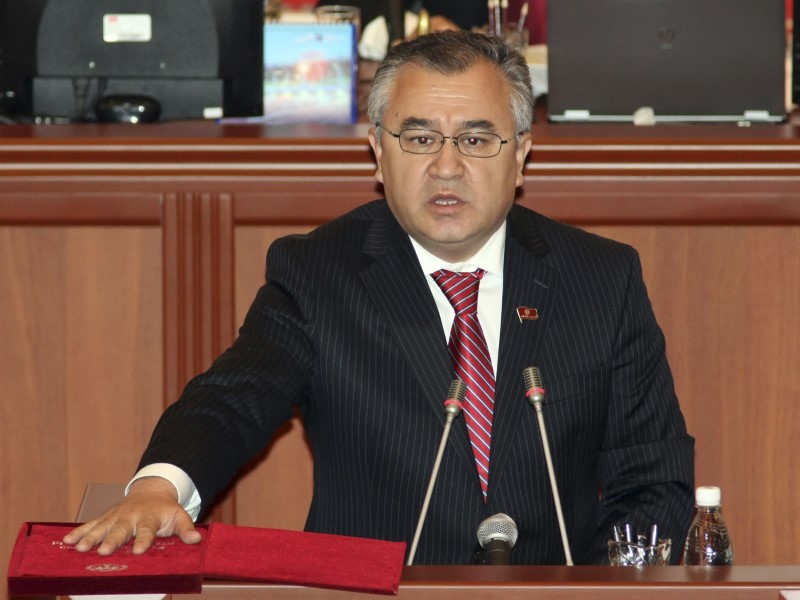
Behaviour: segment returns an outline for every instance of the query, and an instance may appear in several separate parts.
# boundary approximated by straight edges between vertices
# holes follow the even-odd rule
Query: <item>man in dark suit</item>
[[[520,531],[511,562],[522,564],[563,564],[565,560],[535,412],[526,399],[522,371],[531,364],[540,367],[548,395],[544,410],[572,555],[577,564],[601,563],[614,523],[629,522],[641,532],[654,522],[677,543],[684,537],[692,513],[693,439],[686,433],[665,354],[665,343],[650,306],[634,249],[555,222],[513,203],[531,141],[533,98],[525,60],[492,37],[460,31],[428,35],[394,48],[376,74],[367,111],[374,126],[369,133],[386,199],[370,203],[305,235],[279,239],[268,252],[266,285],[259,291],[233,347],[188,385],[181,399],[167,410],[157,426],[126,500],[96,521],[75,530],[65,540],[106,554],[135,534],[135,552],[145,551],[155,535],[179,534],[187,543],[199,539],[187,513],[207,508],[239,468],[265,447],[276,428],[300,406],[315,458],[313,499],[306,526],[307,530],[393,540],[411,541],[442,431],[444,398],[455,373],[462,373],[460,350],[447,350],[455,309],[433,276],[442,271],[474,273],[478,279],[477,320],[486,381],[469,387],[462,418],[455,420],[416,555],[416,563],[463,564],[473,561],[478,523],[497,512],[511,515]],[[484,383],[489,391],[487,424],[480,413]]]

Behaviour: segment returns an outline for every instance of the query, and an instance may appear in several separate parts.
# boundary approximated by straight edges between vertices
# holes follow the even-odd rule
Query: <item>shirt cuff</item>
[[[125,488],[125,496],[129,493],[130,488],[133,483],[139,479],[147,477],[159,477],[168,481],[173,485],[178,496],[178,501],[195,522],[200,511],[201,501],[200,495],[190,477],[181,469],[174,465],[166,463],[155,463],[146,466],[139,470]]]

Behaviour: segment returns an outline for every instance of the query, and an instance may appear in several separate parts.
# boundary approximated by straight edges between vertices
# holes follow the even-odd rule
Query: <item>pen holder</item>
[[[519,27],[517,23],[512,22],[510,23],[506,23],[502,32],[504,41],[510,46],[519,52],[524,54],[528,46],[529,40],[529,30],[524,27]]]
[[[608,553],[611,566],[633,566],[638,567],[660,565],[668,565],[671,551],[671,539],[660,539],[657,545],[640,545],[633,542],[608,540]]]

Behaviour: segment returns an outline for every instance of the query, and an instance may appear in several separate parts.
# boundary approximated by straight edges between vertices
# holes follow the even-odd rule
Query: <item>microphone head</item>
[[[518,538],[518,531],[515,523],[512,518],[503,513],[499,513],[483,520],[480,524],[477,533],[478,541],[483,549],[488,542],[495,540],[501,540],[509,543],[509,548],[513,548]]]
[[[461,413],[466,392],[467,386],[465,382],[459,379],[454,379],[451,383],[447,399],[444,404],[446,414],[453,418],[457,417]]]
[[[542,383],[541,373],[538,367],[534,366],[529,366],[523,370],[523,375],[528,401],[534,406],[544,401],[545,393]]]

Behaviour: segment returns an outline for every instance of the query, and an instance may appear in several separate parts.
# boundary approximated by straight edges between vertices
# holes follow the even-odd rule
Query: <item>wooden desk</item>
[[[643,569],[610,567],[404,567],[398,598],[408,600],[507,600],[513,598],[552,600],[618,600],[622,598],[634,598],[692,600],[796,600],[800,595],[800,567],[731,567],[708,569],[697,567],[648,567]],[[365,594],[321,590],[294,586],[249,584],[211,581],[203,585],[202,600],[325,600],[365,599]],[[173,595],[172,599],[191,600],[191,595]]]
[[[156,222],[160,217],[161,194],[236,194],[235,217],[239,223],[320,223],[378,195],[372,154],[365,141],[368,125],[277,127],[186,122],[163,125],[0,126],[0,222]],[[796,201],[800,168],[800,138],[796,125],[737,127],[730,125],[637,127],[617,125],[556,125],[541,123],[533,127],[534,144],[519,200],[563,221],[585,224],[687,224],[777,224],[797,222],[800,216]]]
[[[729,598],[797,600],[800,596],[800,566],[710,568],[694,567],[649,567],[644,569],[609,567],[517,567],[455,566],[435,567],[416,566],[404,568],[398,597],[421,600],[504,600],[517,597],[550,599],[607,598],[614,600],[629,596],[684,600]],[[208,580],[204,583],[202,595],[205,600],[257,600],[264,598],[271,600],[364,599],[364,594],[286,585],[272,585]],[[76,517],[78,521],[84,521],[97,516],[122,497],[124,486],[120,484],[89,484]],[[192,595],[172,595],[173,600],[197,598]]]
[[[229,344],[263,276],[265,248],[277,236],[307,230],[379,195],[365,126],[280,128],[175,123],[152,126],[0,126],[0,332],[0,380],[3,384],[1,480],[11,483],[0,490],[0,564],[5,565],[11,541],[22,520],[69,520],[87,481],[121,481],[131,474],[158,415],[177,396],[183,384]],[[720,485],[739,564],[800,564],[800,523],[794,517],[800,492],[800,466],[793,448],[800,437],[800,252],[800,138],[796,124],[742,128],[728,125],[651,127],[552,125],[540,122],[533,127],[534,146],[518,201],[551,216],[635,245],[640,251],[651,300],[668,341],[668,352],[689,430],[697,439],[697,484]],[[215,516],[239,524],[301,528],[310,496],[311,464],[298,421],[293,421],[266,452],[270,460],[253,463]],[[267,504],[261,494],[267,479],[273,492]]]
[[[615,205],[613,212],[597,207],[588,213],[572,202],[557,211],[559,218],[584,222],[588,220],[693,221],[733,222],[748,219],[779,221],[797,218],[797,213],[781,211],[774,193],[793,193],[800,170],[800,138],[796,124],[738,127],[730,125],[676,125],[638,128],[624,125],[556,125],[540,123],[533,126],[534,146],[525,172],[526,182],[520,200],[555,202],[555,198],[579,201],[617,192],[624,194],[643,192],[677,200],[688,194],[700,197],[680,203],[680,208],[661,206],[655,202]],[[376,193],[373,158],[365,140],[368,125],[277,127],[186,122],[157,125],[0,126],[0,189],[23,189],[38,183],[46,191],[47,182],[99,183],[112,177],[117,181],[135,181],[140,188],[162,190],[168,181],[193,190],[237,178],[234,188],[249,181],[264,184],[288,183],[270,191],[296,191],[287,180],[299,176],[307,183],[351,181],[359,192]],[[724,205],[708,200],[709,192],[726,195],[734,191],[735,212],[716,210]],[[743,198],[750,193],[773,199],[763,210],[757,210]],[[625,208],[639,207],[636,215],[626,214]],[[333,188],[334,199],[348,190]]]

